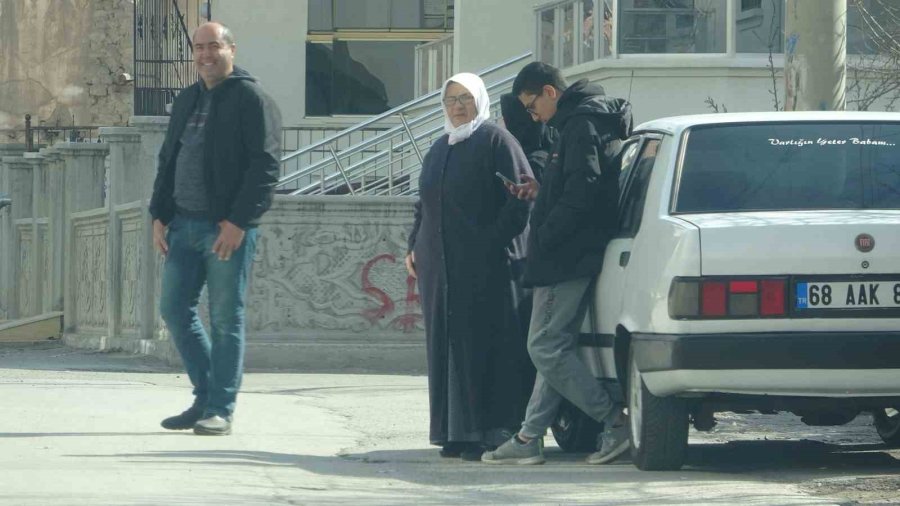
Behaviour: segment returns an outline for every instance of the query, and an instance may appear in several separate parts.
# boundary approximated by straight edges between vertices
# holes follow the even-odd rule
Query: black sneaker
[[[469,461],[480,462],[484,453],[488,451],[494,451],[498,447],[491,445],[487,445],[480,443],[470,443],[460,454],[460,458],[465,461]]]
[[[193,406],[179,414],[162,420],[161,425],[164,428],[170,430],[185,430],[192,429],[197,421],[200,420],[203,414],[203,409],[197,406]]]

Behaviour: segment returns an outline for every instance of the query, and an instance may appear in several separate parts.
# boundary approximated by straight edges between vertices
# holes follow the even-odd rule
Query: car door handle
[[[620,254],[619,263],[620,267],[625,267],[628,265],[630,258],[630,251],[625,251]]]

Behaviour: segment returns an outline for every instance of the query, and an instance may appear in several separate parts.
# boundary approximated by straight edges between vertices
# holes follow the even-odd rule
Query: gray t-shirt
[[[203,90],[197,102],[197,106],[187,123],[180,139],[181,146],[177,156],[176,162],[174,186],[174,199],[177,207],[193,213],[203,213],[209,211],[208,195],[204,175],[204,137],[206,122],[210,108],[210,91]]]

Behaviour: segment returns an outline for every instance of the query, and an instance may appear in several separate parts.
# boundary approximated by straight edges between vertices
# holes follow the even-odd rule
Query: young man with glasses
[[[563,397],[605,426],[598,450],[586,459],[589,464],[602,464],[612,461],[629,449],[629,432],[621,405],[616,403],[576,354],[578,334],[591,299],[592,281],[601,270],[605,247],[615,232],[618,190],[618,157],[623,141],[630,135],[632,126],[630,104],[625,100],[606,97],[602,88],[583,80],[568,86],[557,68],[536,61],[523,68],[514,81],[513,92],[535,121],[541,121],[556,129],[559,135],[544,171],[540,190],[532,183],[511,188],[521,199],[537,194],[532,212],[524,277],[526,285],[534,286],[533,307],[528,338],[528,350],[538,372],[522,426],[518,433],[496,450],[483,454],[482,462],[494,464],[543,464],[542,438],[553,421]]]

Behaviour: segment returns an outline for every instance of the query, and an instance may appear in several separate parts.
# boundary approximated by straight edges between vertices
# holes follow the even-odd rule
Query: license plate
[[[879,280],[875,281],[857,281],[801,282],[796,284],[796,309],[847,309],[896,308],[900,307],[900,280]]]

